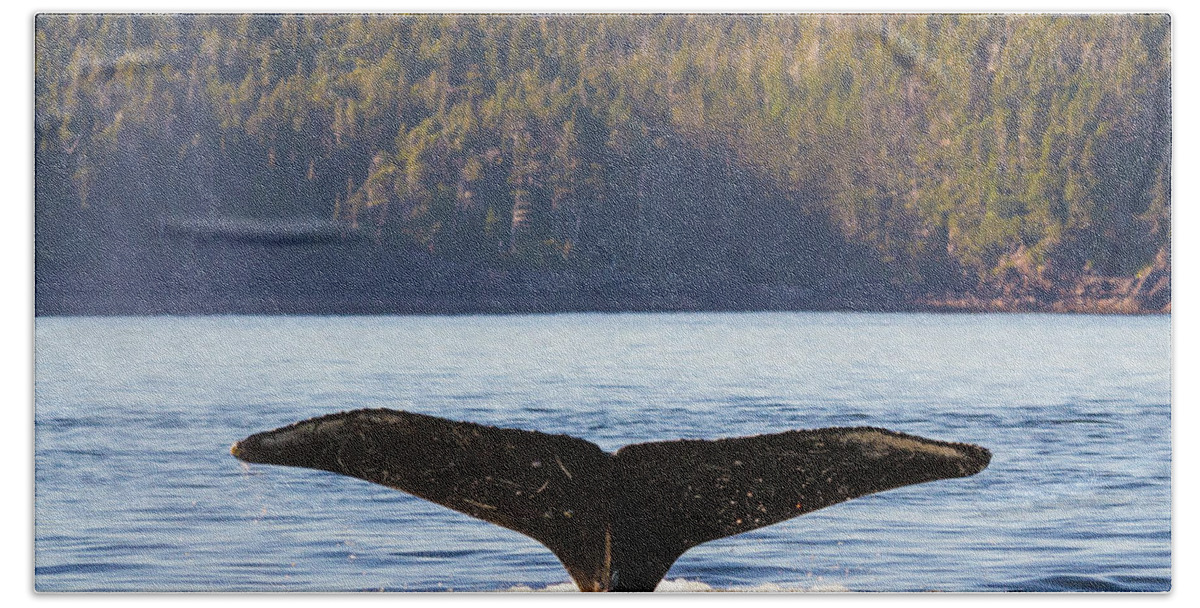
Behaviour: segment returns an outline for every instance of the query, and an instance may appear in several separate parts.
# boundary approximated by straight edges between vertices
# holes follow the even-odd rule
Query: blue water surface
[[[856,314],[852,313],[708,313],[496,316],[38,318],[36,322],[35,423],[35,585],[40,591],[287,591],[566,589],[569,576],[550,552],[531,539],[381,486],[324,472],[239,463],[228,446],[247,435],[313,416],[362,407],[388,407],[458,419],[583,437],[610,451],[629,443],[680,438],[716,438],[814,427],[867,425],[987,446],[994,454],[990,467],[977,476],[912,486],[843,503],[784,523],[699,546],[680,557],[660,590],[722,589],[897,591],[1165,591],[1171,588],[1171,332],[1169,316]]]

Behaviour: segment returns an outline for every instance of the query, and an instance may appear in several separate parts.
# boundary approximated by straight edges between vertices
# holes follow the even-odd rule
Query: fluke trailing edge
[[[629,445],[612,454],[587,441],[569,436],[487,426],[386,409],[368,409],[323,416],[251,436],[233,445],[232,454],[245,462],[314,468],[349,475],[397,489],[531,537],[548,547],[561,561],[581,591],[652,591],[680,555],[695,545],[777,523],[849,499],[911,484],[972,475],[987,467],[991,453],[975,445],[937,441],[877,428],[831,428],[717,440],[680,440]]]

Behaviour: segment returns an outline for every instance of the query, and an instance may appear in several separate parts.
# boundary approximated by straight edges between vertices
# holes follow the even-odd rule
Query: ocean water
[[[977,476],[906,487],[842,503],[790,521],[695,547],[676,562],[659,591],[725,590],[806,591],[1163,591],[1171,589],[1171,325],[1169,316],[860,314],[853,313],[709,313],[497,316],[38,318],[35,325],[35,587],[41,591],[438,591],[571,590],[567,574],[550,552],[529,538],[384,487],[330,473],[241,463],[228,454],[232,442],[304,418],[360,407],[387,407],[482,423],[580,436],[611,452],[628,443],[685,438],[715,438],[829,426],[879,426],[939,439],[977,443],[993,450],[992,464]]]

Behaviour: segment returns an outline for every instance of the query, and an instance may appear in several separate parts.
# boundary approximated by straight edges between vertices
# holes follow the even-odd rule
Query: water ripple
[[[238,463],[228,453],[230,443],[249,434],[316,415],[362,406],[392,407],[476,422],[581,436],[611,451],[630,443],[771,433],[793,428],[870,425],[988,446],[995,456],[980,476],[907,487],[840,504],[782,524],[702,545],[682,555],[659,590],[1082,591],[1168,591],[1171,587],[1171,399],[1170,318],[969,315],[953,316],[816,313],[295,318],[282,317],[46,318],[35,324],[35,585],[39,591],[281,591],[569,589],[566,572],[550,552],[526,537],[379,486],[327,473]]]

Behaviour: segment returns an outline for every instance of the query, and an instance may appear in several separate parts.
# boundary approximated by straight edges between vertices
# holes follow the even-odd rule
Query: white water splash
[[[839,584],[820,584],[807,587],[798,583],[792,584],[765,583],[747,587],[739,587],[717,588],[702,582],[678,578],[673,580],[662,580],[656,588],[654,592],[665,593],[721,592],[750,592],[773,593],[814,592],[850,592],[849,588]],[[578,588],[572,582],[564,582],[536,589],[527,585],[519,585],[503,590],[509,592],[551,592],[556,593],[577,592]]]

